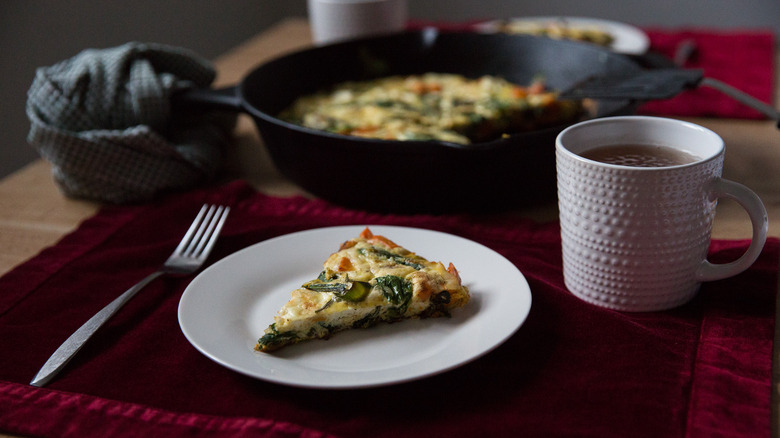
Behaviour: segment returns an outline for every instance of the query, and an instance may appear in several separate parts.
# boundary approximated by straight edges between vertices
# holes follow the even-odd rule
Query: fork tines
[[[210,249],[214,242],[217,238],[230,210],[228,206],[220,206],[204,204],[184,237],[174,252],[185,257],[194,257],[192,258],[204,257],[208,255],[206,249]]]

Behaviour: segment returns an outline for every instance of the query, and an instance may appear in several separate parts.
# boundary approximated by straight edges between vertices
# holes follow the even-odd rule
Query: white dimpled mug
[[[327,44],[351,39],[402,31],[405,27],[408,13],[407,0],[308,0],[307,3],[310,23],[314,42],[319,45]]]
[[[721,178],[725,147],[722,139],[712,131],[697,125],[677,120],[653,117],[629,116],[597,119],[576,124],[562,131],[556,139],[556,155],[564,278],[566,286],[574,295],[593,304],[624,311],[658,311],[682,305],[695,296],[702,282],[730,277],[747,269],[758,257],[766,240],[768,221],[765,207],[757,196],[744,186]],[[717,200],[720,196],[734,199],[748,212],[753,228],[752,241],[745,254],[730,264],[711,264],[706,259]],[[697,158],[695,162],[667,167],[636,167],[608,164],[584,158],[580,155],[599,146],[634,144],[672,147],[686,151]]]

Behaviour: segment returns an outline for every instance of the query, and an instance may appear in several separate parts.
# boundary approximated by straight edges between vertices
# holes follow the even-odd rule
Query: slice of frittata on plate
[[[465,305],[469,300],[469,294],[452,262],[447,268],[440,262],[432,262],[400,246],[383,236],[375,235],[367,227],[358,237],[347,241],[325,261],[323,270],[317,278],[306,283],[291,293],[291,298],[280,310],[255,347],[257,351],[267,352],[309,339],[326,338],[337,332],[349,329],[370,327],[380,322],[394,322],[404,319],[449,316],[451,310]]]

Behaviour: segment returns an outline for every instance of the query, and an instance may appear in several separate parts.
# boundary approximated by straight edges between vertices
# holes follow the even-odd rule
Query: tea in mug
[[[664,167],[675,166],[693,163],[699,160],[699,158],[687,152],[674,148],[665,146],[638,144],[620,144],[616,145],[602,146],[581,153],[580,156],[584,158],[608,164],[635,167]]]

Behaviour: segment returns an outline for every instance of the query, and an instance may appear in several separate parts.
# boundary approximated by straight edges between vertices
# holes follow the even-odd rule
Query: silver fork
[[[92,335],[141,289],[153,280],[164,274],[188,274],[194,272],[201,267],[212,249],[229,212],[229,207],[209,205],[203,205],[197,216],[182,240],[177,247],[159,270],[149,275],[121,295],[96,314],[71,335],[53,354],[42,367],[30,384],[34,386],[42,387],[55,377],[76,354]]]

